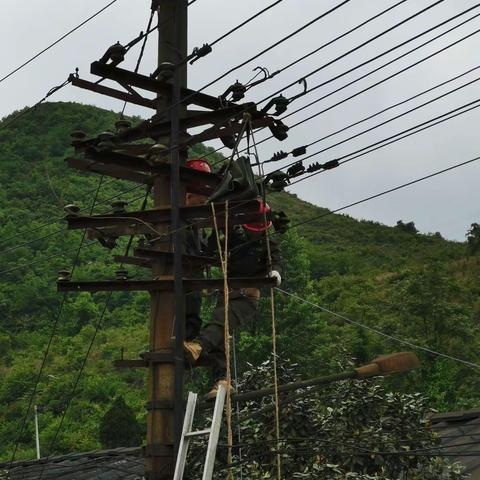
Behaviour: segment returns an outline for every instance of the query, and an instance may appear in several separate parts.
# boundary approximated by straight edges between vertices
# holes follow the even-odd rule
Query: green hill
[[[0,461],[9,459],[62,298],[55,286],[58,271],[73,264],[82,233],[68,230],[62,220],[64,205],[71,202],[88,209],[98,187],[99,176],[81,174],[66,167],[64,160],[70,152],[69,132],[80,127],[92,135],[113,127],[117,114],[90,106],[68,103],[47,103],[0,132],[0,359]],[[282,239],[285,262],[285,289],[390,335],[479,364],[480,288],[478,282],[480,267],[477,257],[467,257],[465,244],[447,241],[436,235],[422,235],[368,221],[358,221],[346,215],[328,215],[289,231]],[[147,347],[148,294],[115,293],[106,314],[54,450],[59,453],[100,448],[98,427],[101,419],[116,397],[122,396],[140,421],[144,417],[144,371],[115,371],[111,365],[123,349],[125,358],[134,358]],[[378,354],[409,349],[389,339],[347,323],[300,302],[277,294],[278,341],[280,354],[297,362],[304,375],[334,372],[346,357],[360,363]],[[44,407],[40,418],[41,442],[48,451],[107,296],[84,294],[67,296],[35,402]],[[436,408],[449,409],[478,405],[480,393],[476,371],[452,360],[419,353],[424,369],[419,373],[388,381],[392,387],[427,393]],[[248,362],[259,363],[269,355],[271,348],[269,310],[265,301],[258,320],[238,338],[239,369]],[[75,279],[111,279],[117,266],[112,259],[112,253],[86,240],[79,253]],[[111,196],[128,200],[132,209],[140,206],[145,191],[126,182],[105,179],[99,189],[97,213],[110,210]],[[329,212],[286,193],[270,195],[269,203],[287,213],[294,224]],[[16,458],[34,457],[33,424],[29,417]],[[205,388],[204,376],[197,372],[188,380],[199,389]],[[190,156],[207,152],[200,145]],[[113,253],[121,253],[124,241]],[[133,275],[146,274],[131,268]]]

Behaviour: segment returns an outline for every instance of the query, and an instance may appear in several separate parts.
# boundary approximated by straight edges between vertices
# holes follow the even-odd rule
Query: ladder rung
[[[204,429],[206,430],[202,430],[191,432],[189,432],[185,434],[185,437],[194,437],[196,436],[207,435],[211,433],[211,429]]]

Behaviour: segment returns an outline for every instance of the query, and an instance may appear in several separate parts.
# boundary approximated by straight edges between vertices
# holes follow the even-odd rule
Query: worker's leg
[[[224,328],[225,310],[222,296],[219,302],[213,313],[211,321],[203,328],[200,334],[199,339],[212,369],[213,380],[225,378],[226,374],[225,341],[224,334]],[[230,295],[229,310],[228,314],[229,318],[229,330],[231,335],[248,322],[254,321],[257,309],[258,302],[257,298],[245,295],[239,291],[233,291]]]

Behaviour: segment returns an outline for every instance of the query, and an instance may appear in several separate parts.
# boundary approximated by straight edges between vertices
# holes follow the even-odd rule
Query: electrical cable
[[[53,450],[59,434],[61,430],[69,408],[74,398],[79,383],[84,371],[87,361],[92,349],[98,333],[103,323],[103,319],[108,308],[111,299],[113,295],[113,291],[110,291],[105,302],[104,307],[98,320],[93,334],[75,381],[69,398],[66,406],[63,412],[60,422],[49,445],[47,460]],[[125,256],[127,256],[131,247],[134,235],[131,235],[125,250]],[[145,209],[150,191],[150,187],[146,192],[142,207],[141,208],[143,211]],[[42,479],[46,464],[44,464],[39,476],[39,480]]]
[[[268,95],[264,98],[256,103],[262,103],[274,96],[283,93],[285,89],[306,81],[306,79],[342,59],[353,53],[411,20],[417,17],[443,2],[445,0],[437,0],[437,1],[376,35],[370,38],[364,42],[338,56],[307,74],[289,84],[273,93]],[[314,87],[307,89],[303,92],[289,99],[290,104],[294,100],[309,93],[358,69],[397,49],[414,40],[465,14],[474,9],[480,7],[480,2],[474,6],[426,30],[407,40],[348,70]],[[218,78],[198,91],[200,92],[218,80]]]
[[[461,90],[479,81],[480,81],[480,76],[474,79],[444,93],[406,111],[385,120],[380,123],[373,126],[334,144],[328,146],[300,160],[302,161],[336,147],[352,140],[372,131],[400,118],[435,102]],[[335,134],[331,134],[326,137],[320,138],[305,145],[305,147],[310,147],[322,141],[326,138],[330,137]],[[339,130],[344,132],[345,129]]]
[[[473,32],[461,38],[415,62],[409,65],[379,81],[367,87],[304,119],[290,126],[290,130],[319,116],[376,87],[422,63],[436,56],[479,33],[480,29],[478,29]],[[282,121],[291,116],[323,100],[373,74],[425,46],[478,17],[479,13],[468,19],[463,21],[420,45],[378,67],[332,91],[280,118]],[[216,153],[226,148],[222,146],[209,153],[209,154],[199,158],[204,158],[209,155]],[[257,142],[258,145],[275,137],[271,135]],[[240,151],[240,153],[246,151],[246,147]],[[264,130],[264,127],[257,130],[258,131]]]
[[[61,84],[50,89],[44,97],[32,106],[28,107],[12,118],[4,122],[0,123],[0,131],[8,127],[19,119],[26,115],[35,109],[52,95],[60,90],[64,87],[71,82],[69,78]]]
[[[107,9],[112,5],[118,1],[116,0],[112,0],[112,1],[78,25],[69,31],[58,39],[42,50],[1,78],[0,79],[0,83],[1,83],[8,78],[29,64],[44,53],[46,52],[66,38],[80,28],[100,14]]]
[[[429,28],[410,38],[361,63],[330,79],[305,91],[301,94],[294,97],[297,98],[313,91],[364,66],[421,37],[463,15],[480,6],[480,2],[454,16],[449,18],[442,22]],[[432,8],[445,0],[437,0],[436,2],[423,9],[380,33],[341,55],[336,57],[328,62],[310,72],[300,79],[289,84],[271,95],[273,96],[283,92],[286,89],[298,84],[298,81],[306,79],[358,50],[364,46],[379,38],[420,15]],[[259,102],[259,104],[271,97],[269,96]]]
[[[315,100],[304,106],[288,114],[281,118],[281,121],[291,116],[348,87],[386,67],[425,46],[480,16],[480,14],[477,14],[447,30],[418,46],[378,67],[371,71]],[[345,99],[301,122],[293,125],[292,128],[333,108],[344,103],[349,100],[393,78],[441,53],[478,33],[480,30],[475,31],[421,59],[385,78],[381,80]]]
[[[284,290],[279,287],[274,287],[280,292],[284,294],[324,312],[334,316],[356,326],[369,331],[392,341],[429,354],[451,360],[476,369],[480,369],[480,365],[466,360],[443,353],[434,350],[408,341],[396,336],[390,335],[382,331],[346,317],[345,315],[339,314],[327,308],[305,299],[291,292]],[[480,156],[475,159],[478,160]]]
[[[284,0],[278,0],[273,3],[259,11],[244,21],[228,31],[222,35],[212,42],[208,44],[211,48],[212,47],[230,35],[236,31],[261,15],[272,8],[276,6]]]
[[[9,463],[9,467],[6,474],[8,479],[10,470],[15,458],[22,435],[25,429],[27,419],[35,397],[39,383],[45,367],[46,363],[57,329],[63,308],[67,297],[67,293],[65,293],[62,298],[57,315],[54,320],[51,333],[44,354],[40,368],[36,377],[34,387],[30,396],[27,409],[23,418],[19,434],[17,437],[13,453]],[[82,237],[75,256],[71,272],[73,276],[85,238],[86,230],[85,230]],[[102,176],[99,181],[96,193],[93,199],[91,207],[92,212],[101,187],[104,177]]]
[[[1,271],[0,274],[6,274],[15,271],[30,267],[37,264],[42,263],[48,260],[61,257],[66,253],[70,253],[75,251],[76,249],[74,248],[69,250],[65,250],[61,253],[52,255],[48,257],[39,259],[40,260],[33,261],[23,264]],[[97,241],[93,241],[89,243],[84,243],[83,248],[89,247],[94,245],[98,245]],[[142,196],[135,199],[136,200],[143,198],[143,194]]]
[[[308,147],[316,143],[318,143],[334,136],[378,116],[388,111],[422,96],[450,83],[479,69],[480,69],[480,65],[479,65],[444,81],[403,100],[402,100],[380,110],[375,113],[363,118],[318,139],[304,146]],[[276,160],[270,159],[261,163],[268,163]],[[453,89],[449,92],[452,93]]]
[[[339,162],[338,166],[342,165],[370,153],[415,134],[425,130],[468,112],[480,107],[480,97],[479,99],[457,108],[439,116],[417,125],[409,128],[392,136],[375,143],[339,158],[344,160]],[[320,170],[309,175],[301,179],[303,181],[326,170]],[[410,131],[437,119],[438,120],[417,130]],[[465,110],[458,112],[458,110],[472,104],[478,104],[469,107]],[[444,118],[440,118],[450,113],[457,112],[448,117]],[[290,183],[290,186],[297,184],[301,180]],[[406,133],[406,134],[396,138],[393,137]],[[345,158],[350,156],[350,155],[354,155],[352,158]],[[363,150],[370,148],[370,150],[365,151]],[[386,143],[381,143],[390,140]],[[394,138],[393,141],[389,139]]]
[[[340,35],[329,41],[325,43],[308,53],[279,69],[270,74],[266,79],[270,79],[283,72],[307,58],[323,49],[337,41],[345,37],[371,22],[377,19],[381,16],[387,13],[397,7],[406,2],[408,0],[400,0],[400,1],[377,14]]]

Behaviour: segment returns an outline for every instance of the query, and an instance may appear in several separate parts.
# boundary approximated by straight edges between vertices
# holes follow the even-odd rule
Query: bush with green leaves
[[[234,447],[233,471],[237,477],[240,473],[250,480],[275,478],[277,465],[276,460],[277,454],[281,455],[282,477],[309,480],[338,480],[342,479],[363,480],[460,480],[466,478],[458,465],[452,464],[437,455],[441,440],[428,426],[427,416],[429,411],[427,399],[419,394],[406,394],[387,391],[381,379],[344,381],[331,384],[320,390],[310,391],[306,389],[304,396],[288,403],[280,403],[280,440],[277,446],[274,409],[264,409],[272,403],[272,397],[265,397],[242,405],[238,413],[233,415]],[[266,361],[256,368],[252,368],[241,376],[239,387],[242,391],[260,389],[273,384],[273,366],[271,361]],[[298,366],[282,362],[278,371],[280,382],[285,383],[298,380]],[[215,477],[219,480],[225,477],[226,461],[226,437],[221,440]],[[202,444],[195,447],[188,469],[188,478],[193,478],[200,467],[201,452],[206,446]]]

